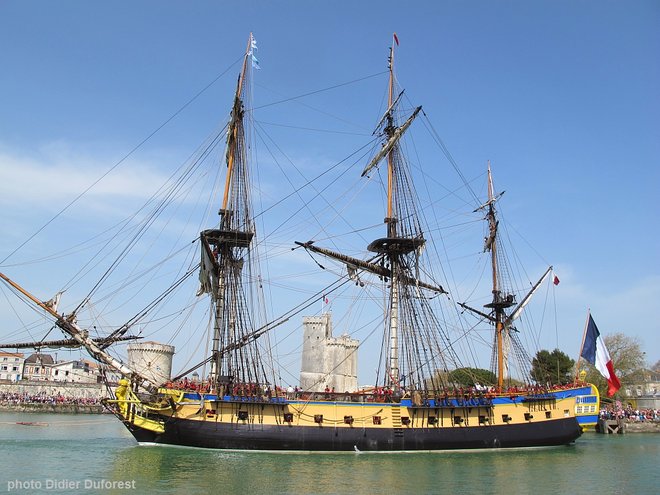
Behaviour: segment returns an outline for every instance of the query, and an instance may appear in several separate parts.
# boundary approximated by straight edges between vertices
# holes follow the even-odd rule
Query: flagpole
[[[577,361],[576,362],[576,371],[575,380],[576,382],[579,374],[579,364],[581,357],[587,332],[590,315],[590,308],[588,308],[587,319],[586,318],[584,329],[583,336]]]

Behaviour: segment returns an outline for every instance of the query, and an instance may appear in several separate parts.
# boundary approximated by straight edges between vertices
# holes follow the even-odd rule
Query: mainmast
[[[394,124],[393,107],[394,81],[394,44],[390,47],[389,64],[388,62],[389,73],[388,96],[388,111],[386,115],[387,124],[384,130],[389,142],[394,135],[395,128]],[[387,153],[388,165],[388,180],[387,215],[385,221],[388,226],[388,237],[395,237],[395,219],[393,216],[393,190],[395,177],[394,176],[394,163],[392,153]]]
[[[394,387],[398,388],[400,382],[399,363],[399,353],[398,332],[399,298],[398,264],[392,253],[387,253],[392,269],[392,289],[390,297],[390,350],[389,377]],[[387,238],[396,238],[396,219],[393,213],[393,191],[395,178],[394,173],[394,162],[393,155],[390,151],[387,155],[388,167],[388,179],[387,216],[384,220],[387,226]],[[390,141],[393,137],[395,130],[393,112],[394,74],[394,42],[390,49],[389,68],[388,107],[390,111],[387,116],[387,124],[385,128],[385,134]]]
[[[427,390],[437,385],[437,380],[431,378],[445,365],[437,366],[443,358],[443,343],[440,339],[441,329],[431,307],[430,300],[433,296],[426,297],[424,289],[439,295],[446,292],[436,283],[421,280],[420,269],[421,252],[426,242],[415,202],[416,197],[408,164],[399,144],[402,137],[422,109],[417,106],[402,124],[398,124],[399,103],[403,94],[397,90],[394,69],[394,45],[389,52],[388,66],[389,72],[387,109],[375,129],[382,139],[382,145],[363,170],[362,176],[370,176],[381,162],[387,159],[386,181],[387,201],[384,221],[386,228],[384,237],[372,241],[366,248],[375,255],[369,260],[361,260],[314,245],[313,241],[297,244],[307,249],[346,264],[349,273],[361,270],[377,275],[385,283],[387,302],[384,327],[382,364],[385,372],[376,380],[396,393],[415,390]],[[394,35],[394,43],[399,43]]]
[[[370,251],[383,255],[390,267],[389,334],[389,360],[386,372],[387,385],[395,390],[400,390],[401,382],[399,361],[400,291],[402,272],[402,257],[422,247],[425,242],[421,235],[414,237],[408,237],[399,232],[396,201],[400,201],[397,177],[399,157],[399,141],[405,131],[410,125],[421,109],[417,107],[413,113],[402,126],[397,127],[395,121],[395,107],[394,42],[390,48],[388,64],[389,73],[388,96],[388,108],[381,122],[384,126],[382,133],[386,139],[380,151],[365,168],[362,175],[366,175],[382,158],[387,157],[387,215],[384,220],[388,237],[375,240],[367,247]],[[395,34],[394,41],[398,44]],[[396,102],[400,101],[398,96]]]
[[[390,48],[388,64],[389,73],[388,96],[388,108],[379,125],[384,124],[382,133],[385,139],[381,149],[365,168],[362,175],[367,175],[383,158],[387,156],[387,213],[385,219],[387,237],[375,240],[368,246],[369,250],[383,256],[389,266],[390,279],[389,322],[389,359],[386,379],[390,387],[396,390],[400,389],[399,343],[400,309],[400,287],[402,283],[409,283],[406,276],[402,272],[402,257],[422,247],[426,241],[420,235],[414,236],[406,236],[399,232],[396,202],[401,200],[397,176],[399,161],[399,140],[422,108],[418,106],[405,123],[398,128],[395,122],[395,110],[401,94],[395,99],[394,46],[399,42],[394,34],[394,42]]]

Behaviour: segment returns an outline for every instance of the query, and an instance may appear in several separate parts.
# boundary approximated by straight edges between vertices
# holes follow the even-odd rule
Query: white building
[[[101,378],[97,364],[86,360],[72,360],[70,361],[64,361],[56,363],[51,366],[51,372],[50,379],[54,381],[65,382],[88,383],[101,383]]]
[[[35,353],[26,358],[24,364],[23,379],[35,381],[42,381],[49,380],[51,376],[51,367],[55,362],[54,357],[48,354]]]
[[[0,351],[0,380],[9,380],[15,382],[21,380],[23,375],[24,359],[24,353],[13,353]]]

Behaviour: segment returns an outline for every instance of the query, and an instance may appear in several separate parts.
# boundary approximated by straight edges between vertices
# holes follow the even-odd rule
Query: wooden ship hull
[[[115,412],[139,443],[232,450],[330,452],[393,452],[557,446],[571,444],[583,433],[575,413],[580,398],[592,394],[588,385],[544,394],[486,398],[428,400],[418,406],[405,398],[398,402],[358,402],[342,400],[289,399],[223,398],[171,391],[163,391],[171,406],[158,412],[134,399],[113,401]]]

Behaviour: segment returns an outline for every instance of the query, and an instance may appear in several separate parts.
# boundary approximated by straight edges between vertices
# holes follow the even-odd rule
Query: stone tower
[[[320,316],[304,317],[303,322],[303,345],[300,383],[303,390],[322,392],[326,387],[333,389],[338,393],[357,391],[357,352],[359,341],[351,338],[345,334],[336,338],[332,336],[332,322],[330,313],[325,313]]]
[[[128,366],[146,377],[156,384],[163,384],[171,378],[172,358],[176,347],[155,342],[142,342],[128,345],[127,349],[128,353]]]

